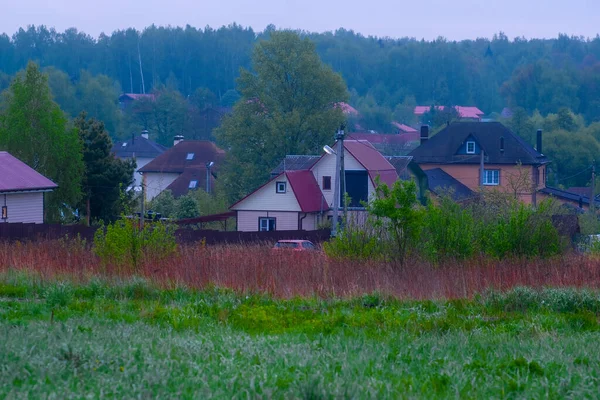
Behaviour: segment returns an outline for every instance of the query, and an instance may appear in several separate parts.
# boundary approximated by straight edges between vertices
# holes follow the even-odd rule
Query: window
[[[475,142],[473,141],[467,141],[466,144],[466,150],[467,154],[475,154]]]
[[[484,170],[484,177],[483,184],[486,185],[499,185],[499,175],[500,171],[498,170]]]
[[[193,189],[197,187],[197,180],[191,180],[188,187],[189,189]]]
[[[127,142],[124,142],[122,145],[122,147],[126,147],[127,146]]]
[[[298,248],[299,244],[295,242],[282,242],[280,241],[276,243],[275,247],[280,248]]]
[[[368,172],[363,170],[345,170],[345,180],[346,186],[345,190],[350,199],[348,206],[350,208],[364,208],[363,202],[368,202],[368,183],[369,179]],[[340,193],[340,206],[344,207],[344,194]]]
[[[323,176],[322,179],[322,189],[325,190],[331,190],[331,176]]]
[[[193,160],[194,158],[195,153],[187,153],[186,160]]]
[[[311,242],[302,242],[303,248],[307,249],[312,250],[316,249],[315,245]]]
[[[276,229],[276,218],[266,217],[260,217],[259,220],[259,231],[275,231]]]
[[[276,193],[286,193],[286,182],[276,182]]]

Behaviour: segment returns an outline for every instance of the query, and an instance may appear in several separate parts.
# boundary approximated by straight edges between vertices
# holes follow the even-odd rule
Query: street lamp
[[[323,148],[323,149],[327,154],[331,155],[335,155],[337,154],[336,151],[329,146],[327,145],[326,144]]]
[[[206,163],[206,192],[209,193],[211,192],[210,178],[211,174],[210,172],[212,167],[214,166],[214,162],[211,161]]]

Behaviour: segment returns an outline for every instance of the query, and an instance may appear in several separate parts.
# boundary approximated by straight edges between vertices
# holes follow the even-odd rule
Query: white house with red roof
[[[272,179],[230,207],[237,215],[237,230],[242,231],[301,230],[315,230],[320,223],[328,220],[332,215],[336,183],[336,155],[326,153],[320,156],[292,156],[283,161],[272,173]],[[344,140],[346,189],[350,199],[348,206],[349,212],[364,212],[363,202],[368,201],[375,193],[376,178],[391,186],[399,177],[397,168],[368,141],[360,140]],[[407,161],[402,168],[407,167]]]
[[[30,167],[7,152],[0,150],[0,223],[43,223],[44,219],[44,193],[50,192],[59,186]]]

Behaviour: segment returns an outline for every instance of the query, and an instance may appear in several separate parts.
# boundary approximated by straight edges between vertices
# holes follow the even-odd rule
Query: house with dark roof
[[[44,193],[50,192],[58,187],[56,184],[7,152],[0,150],[0,223],[44,223]]]
[[[143,99],[153,101],[157,100],[155,94],[146,94],[126,93],[121,94],[118,99],[120,109],[123,110],[127,109],[133,102]]]
[[[428,126],[423,126],[421,132],[421,145],[410,153],[414,160],[429,177],[429,189],[436,194],[436,182],[443,182],[447,187],[464,196],[468,196],[467,189],[474,193],[490,189],[513,193],[526,203],[535,204],[540,191],[546,187],[546,166],[550,162],[542,153],[542,132],[538,130],[537,141],[537,150],[499,122],[482,123],[470,122],[456,122],[449,125],[430,139]]]
[[[166,151],[167,148],[149,139],[148,132],[149,131],[145,130],[139,135],[133,135],[127,140],[115,143],[112,150],[113,154],[117,157],[124,160],[129,159],[135,159],[136,163],[136,170],[134,173],[134,186],[139,188],[142,182],[142,178],[138,171],[161,154]]]
[[[313,155],[292,155],[285,157],[276,168],[271,171],[271,179],[266,183],[230,207],[237,215],[237,226],[240,231],[298,230],[313,230],[332,217],[336,179],[336,155],[325,153],[319,156]],[[408,170],[411,157],[384,157],[369,141],[359,140],[344,140],[346,191],[350,199],[348,206],[349,212],[356,214],[364,213],[364,204],[375,194],[376,179],[391,186],[400,176],[409,177]],[[340,204],[343,204],[343,196],[340,196]]]
[[[171,190],[172,194],[177,197],[187,194],[190,190],[198,189],[212,191],[216,175],[224,159],[225,152],[216,146],[214,142],[199,140],[185,140],[179,135],[174,142],[174,146],[164,152],[140,169],[145,187],[145,197],[148,202],[165,190]]]

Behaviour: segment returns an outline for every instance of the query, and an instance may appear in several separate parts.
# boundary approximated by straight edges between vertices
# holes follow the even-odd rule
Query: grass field
[[[600,332],[597,315],[600,311],[600,293],[588,290],[515,288],[504,293],[485,292],[468,300],[406,301],[371,293],[346,300],[311,298],[276,299],[266,295],[253,295],[210,287],[199,290],[180,287],[160,288],[141,278],[90,279],[79,283],[9,270],[0,275],[0,398],[307,398],[591,398],[600,394]]]

